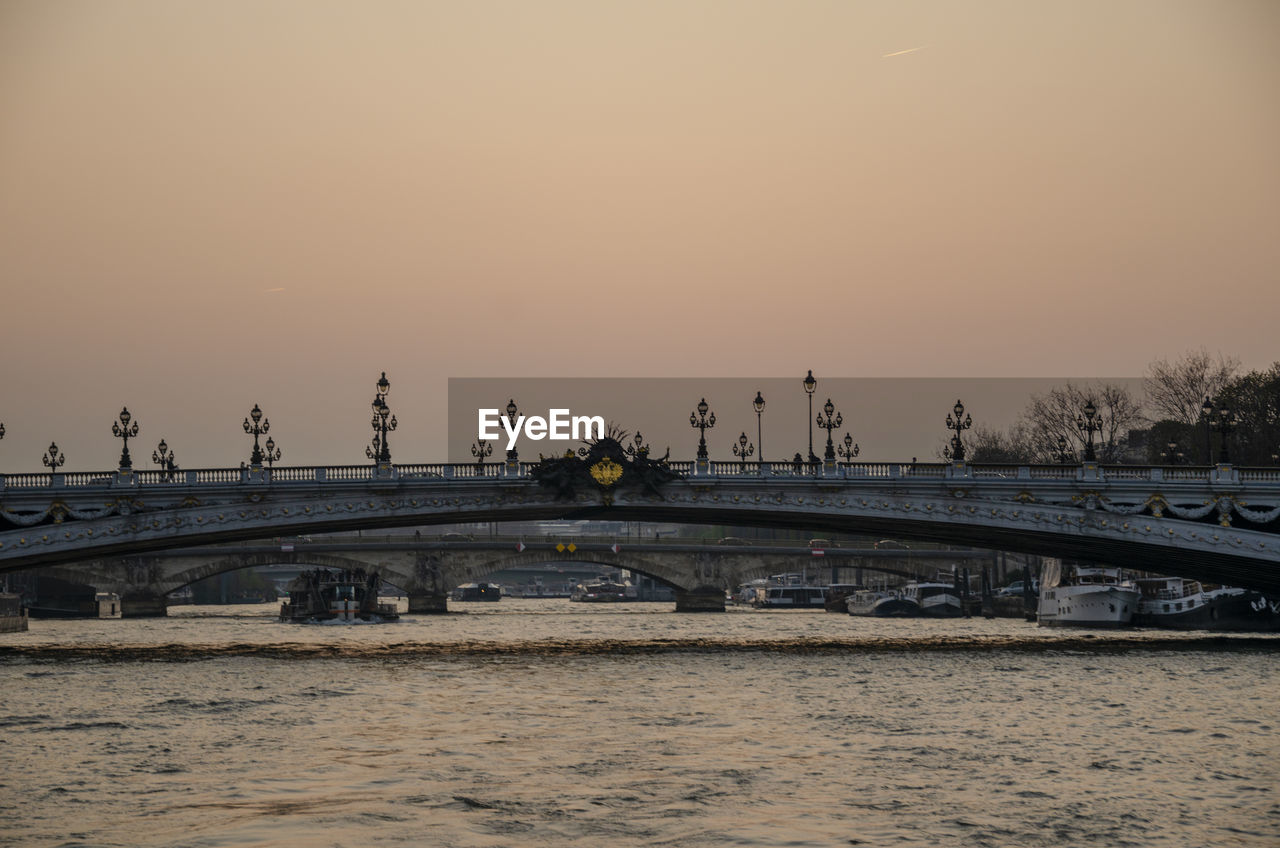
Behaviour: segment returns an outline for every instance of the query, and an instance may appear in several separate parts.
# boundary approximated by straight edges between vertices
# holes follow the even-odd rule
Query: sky
[[[113,468],[120,448],[110,426],[123,404],[139,423],[138,466],[163,436],[186,468],[238,465],[251,447],[240,422],[256,402],[267,414],[286,465],[363,463],[375,380],[387,372],[402,462],[444,458],[450,377],[795,377],[1006,377],[1141,375],[1151,360],[1202,348],[1258,369],[1280,358],[1274,334],[1280,295],[1280,4],[1267,0],[975,0],[953,3],[853,0],[466,0],[3,0],[0,4],[0,413],[0,472],[36,471],[51,439],[68,455],[66,471]]]

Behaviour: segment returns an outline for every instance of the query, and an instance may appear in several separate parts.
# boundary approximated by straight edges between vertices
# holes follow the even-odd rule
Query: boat
[[[28,631],[28,615],[21,602],[21,596],[15,593],[0,592],[0,633],[15,632]]]
[[[767,584],[757,592],[757,596],[752,602],[752,606],[758,608],[825,608],[825,594],[824,587],[806,584],[801,574],[780,574],[771,576]]]
[[[888,589],[874,590],[867,589],[856,592],[845,600],[849,615],[883,617],[917,617],[921,614],[919,605],[915,600],[904,597],[897,591]]]
[[[847,599],[855,593],[863,588],[860,584],[831,584],[825,587],[824,598],[824,608],[829,612],[847,613]]]
[[[1280,601],[1269,600],[1259,592],[1224,586],[1206,586],[1195,580],[1161,576],[1135,580],[1141,596],[1133,620],[1134,625],[1175,629],[1252,632],[1272,632],[1280,630]]]
[[[399,617],[394,603],[379,603],[378,596],[381,580],[377,572],[367,572],[362,568],[338,570],[322,568],[303,573],[288,584],[289,599],[282,604],[279,616],[281,621],[294,623],[355,622],[376,623],[395,622]]]
[[[918,604],[920,616],[945,618],[960,617],[965,613],[959,592],[954,584],[940,581],[919,581],[908,583],[903,588],[901,596]]]
[[[730,601],[736,605],[754,605],[757,600],[763,596],[770,582],[764,578],[759,578],[746,583],[739,584],[736,589],[730,597]]]
[[[1140,596],[1137,585],[1117,568],[1102,566],[1063,565],[1056,560],[1047,560],[1043,570],[1037,617],[1040,626],[1069,626],[1118,627],[1130,625],[1137,610]]]
[[[578,583],[570,596],[570,601],[583,602],[620,602],[628,600],[627,593],[628,585],[605,579],[601,579],[590,583]]]
[[[450,594],[451,601],[478,601],[495,602],[500,600],[502,593],[500,585],[485,582],[461,584],[453,589]]]

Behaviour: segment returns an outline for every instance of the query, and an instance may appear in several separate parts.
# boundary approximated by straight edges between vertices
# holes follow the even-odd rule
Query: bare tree
[[[968,450],[969,460],[974,463],[1003,464],[1023,464],[1033,462],[1036,452],[1023,431],[1016,427],[1012,428],[1008,431],[996,430],[979,425],[975,427],[969,440]]]
[[[1035,395],[1015,426],[1016,439],[1030,445],[1036,461],[1049,463],[1056,461],[1061,439],[1071,451],[1082,454],[1088,436],[1079,429],[1077,421],[1087,403],[1091,401],[1097,409],[1101,427],[1094,437],[1095,450],[1100,462],[1117,463],[1126,451],[1128,431],[1143,421],[1141,406],[1123,386],[1109,383],[1077,385],[1069,382],[1042,395]]]
[[[1144,379],[1144,388],[1152,411],[1158,418],[1175,421],[1190,426],[1196,425],[1202,416],[1201,409],[1205,397],[1216,397],[1234,378],[1240,367],[1240,361],[1234,357],[1224,357],[1220,354],[1214,359],[1203,349],[1192,351],[1173,361],[1162,359],[1152,362]]]

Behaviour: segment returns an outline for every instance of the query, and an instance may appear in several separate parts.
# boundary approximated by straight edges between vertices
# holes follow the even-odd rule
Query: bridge
[[[643,574],[675,589],[700,582],[731,587],[777,573],[854,571],[859,582],[863,570],[906,578],[933,577],[938,570],[972,562],[976,568],[993,563],[994,552],[977,550],[821,548],[791,544],[728,544],[707,540],[642,541],[575,538],[566,542],[509,537],[484,539],[429,539],[418,534],[374,540],[367,537],[340,537],[190,548],[154,554],[106,558],[41,568],[43,575],[71,584],[85,585],[120,595],[127,616],[164,614],[165,597],[192,583],[242,568],[295,565],[300,568],[359,569],[377,572],[383,580],[407,593],[409,613],[446,612],[449,590],[459,585],[484,579],[495,572],[537,565],[604,565]],[[706,598],[702,603],[722,606],[723,593],[717,598]],[[687,607],[691,599],[685,598],[677,608]]]
[[[797,464],[699,461],[660,463],[664,477],[632,481],[626,468],[607,458],[590,467],[592,478],[549,478],[542,463],[439,464],[212,469],[171,472],[127,471],[5,475],[0,482],[0,572],[277,536],[458,523],[590,519],[772,527],[905,538],[1099,562],[1280,593],[1280,468],[1103,466],[1099,464],[1032,466],[906,463]],[[632,569],[671,584],[688,609],[698,608],[700,598],[724,597],[725,575],[692,568],[678,574],[656,567]],[[444,588],[428,563],[414,574],[410,591],[434,592]]]

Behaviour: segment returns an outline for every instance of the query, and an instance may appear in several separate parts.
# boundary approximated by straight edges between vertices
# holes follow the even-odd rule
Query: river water
[[[0,844],[30,846],[699,846],[1078,846],[1274,846],[1280,843],[1279,637],[1051,630],[1012,620],[875,620],[816,612],[731,610],[722,615],[675,614],[670,604],[587,605],[560,600],[504,600],[496,604],[453,604],[454,613],[382,625],[312,626],[276,623],[276,606],[174,607],[168,619],[32,622],[28,633],[0,634],[0,751]]]

